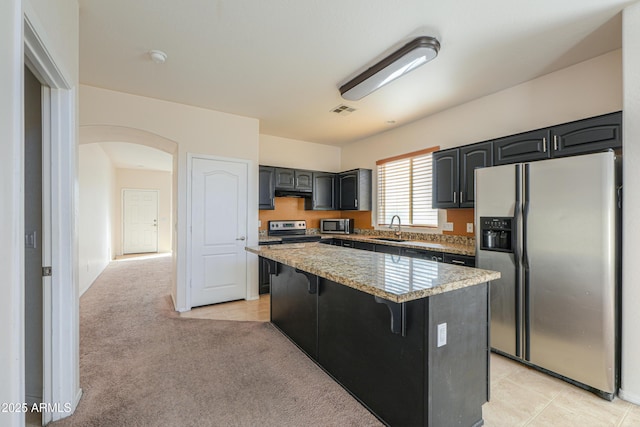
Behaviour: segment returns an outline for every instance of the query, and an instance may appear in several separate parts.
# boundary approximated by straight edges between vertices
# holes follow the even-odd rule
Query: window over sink
[[[394,214],[400,216],[403,225],[434,227],[438,227],[438,209],[432,209],[432,152],[439,150],[439,146],[377,161],[378,187],[377,221],[378,225],[389,225]]]

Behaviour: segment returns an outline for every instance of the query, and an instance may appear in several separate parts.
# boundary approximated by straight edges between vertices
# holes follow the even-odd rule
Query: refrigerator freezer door
[[[493,167],[475,170],[476,196],[475,218],[476,230],[476,257],[477,267],[501,272],[501,278],[490,283],[491,311],[490,336],[492,348],[513,356],[521,357],[521,291],[518,279],[519,270],[515,254],[511,253],[481,250],[479,245],[482,241],[480,222],[480,217],[514,217],[519,210],[517,206],[519,180],[516,179],[521,166],[511,165]]]
[[[615,393],[615,300],[616,296],[615,223],[615,175],[614,154],[609,152],[533,163],[528,165],[528,187],[529,204],[525,230],[529,270],[525,278],[525,285],[528,289],[530,362],[541,367],[608,393]]]

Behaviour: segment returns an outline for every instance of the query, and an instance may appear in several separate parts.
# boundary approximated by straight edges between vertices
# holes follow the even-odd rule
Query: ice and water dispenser
[[[515,230],[513,230],[513,217],[480,217],[481,239],[480,249],[484,250],[506,252],[513,252],[514,244]]]

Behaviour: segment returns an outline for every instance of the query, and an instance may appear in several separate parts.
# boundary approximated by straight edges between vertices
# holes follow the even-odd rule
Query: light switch
[[[442,229],[445,231],[453,231],[453,223],[451,222],[446,222],[445,224],[444,222]]]
[[[32,232],[27,232],[25,235],[25,248],[28,249],[33,249],[37,248],[37,236],[36,231],[30,231]]]
[[[437,324],[437,347],[441,347],[447,344],[447,323]]]

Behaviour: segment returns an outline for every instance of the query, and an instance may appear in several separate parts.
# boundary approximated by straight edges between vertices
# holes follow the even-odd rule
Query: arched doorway
[[[113,257],[123,254],[123,217],[122,186],[161,190],[162,201],[158,205],[162,210],[158,218],[158,252],[171,252],[174,259],[172,275],[175,283],[176,271],[176,237],[175,232],[177,220],[177,163],[178,143],[153,133],[128,127],[105,125],[80,125],[79,172],[80,187],[79,208],[79,237],[81,255],[84,247],[86,256],[80,256],[80,292],[85,291]],[[102,227],[95,227],[96,220],[101,223]]]

